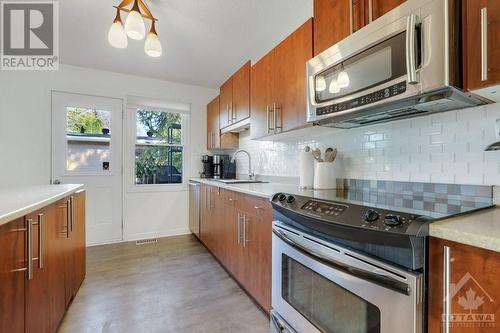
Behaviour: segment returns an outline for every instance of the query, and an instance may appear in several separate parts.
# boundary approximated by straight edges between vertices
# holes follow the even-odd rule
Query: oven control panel
[[[419,232],[421,226],[429,221],[430,218],[424,216],[412,214],[356,204],[326,200],[314,199],[301,196],[282,193],[278,193],[272,197],[273,208],[283,212],[290,212],[304,216],[304,217],[327,222],[370,230],[401,234],[413,235]]]

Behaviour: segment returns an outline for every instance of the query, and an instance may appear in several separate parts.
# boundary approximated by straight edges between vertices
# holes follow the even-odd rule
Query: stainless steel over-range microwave
[[[460,26],[460,0],[409,0],[403,4],[323,52],[307,62],[307,74],[308,122],[334,127],[349,128],[442,111],[458,109],[486,103],[474,94],[465,93],[460,90],[462,84]]]

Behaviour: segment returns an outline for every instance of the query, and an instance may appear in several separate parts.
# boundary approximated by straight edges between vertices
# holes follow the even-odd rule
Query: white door
[[[87,245],[99,244],[120,241],[122,240],[122,124],[123,103],[121,99],[109,98],[57,92],[52,92],[52,182],[84,184],[87,191],[86,224]]]

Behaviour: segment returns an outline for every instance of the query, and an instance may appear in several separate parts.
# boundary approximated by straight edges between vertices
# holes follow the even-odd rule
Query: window
[[[137,109],[136,114],[136,127],[137,125],[135,148],[135,184],[139,185],[150,184],[177,184],[182,183],[183,167],[183,152],[182,115],[176,112],[154,111],[143,109]]]
[[[66,132],[67,148],[66,171],[74,173],[94,173],[109,172],[110,168],[111,152],[110,148],[111,140],[111,111],[91,109],[80,107],[66,107]]]

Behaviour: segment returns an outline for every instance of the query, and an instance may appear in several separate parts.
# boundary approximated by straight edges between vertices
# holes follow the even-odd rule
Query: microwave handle
[[[418,82],[416,70],[416,56],[415,54],[416,50],[415,46],[416,42],[416,26],[418,22],[418,18],[416,14],[410,14],[407,19],[406,47],[406,57],[407,77],[408,75],[407,82],[409,84],[417,84]]]

